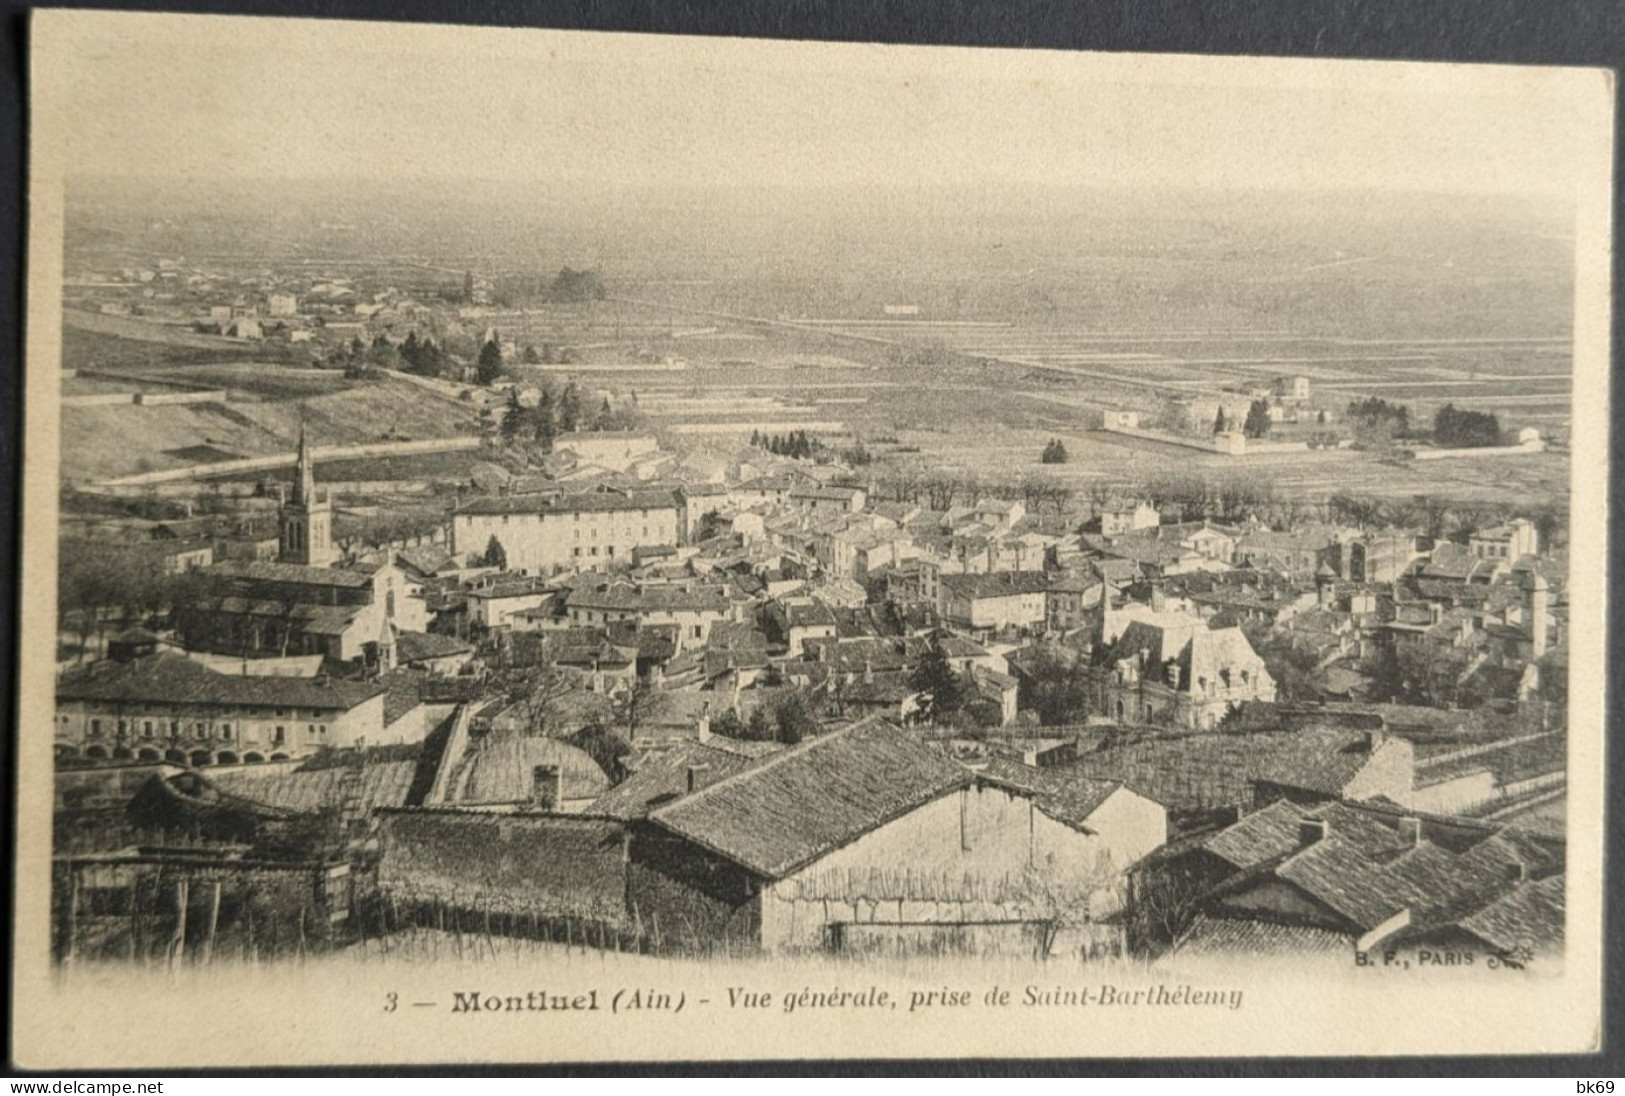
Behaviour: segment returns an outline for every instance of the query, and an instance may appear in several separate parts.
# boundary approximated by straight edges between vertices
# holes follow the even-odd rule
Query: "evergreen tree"
[[[502,375],[503,367],[501,350],[495,340],[485,342],[479,353],[476,371],[476,382],[482,385],[491,385]]]
[[[507,408],[501,423],[501,435],[505,441],[511,442],[520,438],[531,424],[529,410],[523,407],[519,401],[517,389],[512,389],[509,393]]]
[[[1213,433],[1216,435],[1224,433],[1228,430],[1228,425],[1223,407],[1219,406],[1213,425]]]
[[[399,347],[399,354],[404,365],[407,370],[414,373],[422,373],[424,363],[421,347],[414,329],[408,333],[406,338]]]
[[[507,570],[507,558],[505,550],[496,536],[492,534],[481,560],[485,566],[495,567],[501,570]]]
[[[802,692],[796,690],[785,693],[774,704],[773,719],[776,740],[787,745],[792,745],[817,732],[818,725],[810,702]]]
[[[1270,406],[1267,400],[1258,399],[1251,402],[1243,427],[1243,434],[1249,438],[1263,438],[1267,436],[1271,427]]]
[[[442,376],[445,372],[446,363],[443,349],[435,342],[426,339],[422,344],[421,353],[424,362],[423,373],[428,376]]]
[[[533,414],[533,436],[544,452],[551,452],[557,434],[555,397],[549,385],[544,384],[536,407]]]
[[[573,380],[567,383],[559,399],[558,410],[558,422],[560,431],[566,433],[575,431],[580,424],[581,412],[581,395]]]
[[[531,365],[541,364],[541,359],[533,345],[527,344],[524,349],[521,356],[521,363]]]
[[[944,723],[963,708],[967,697],[965,682],[949,661],[940,636],[934,636],[929,647],[923,652],[910,671],[908,680],[910,688],[914,689],[921,718],[932,723]]]

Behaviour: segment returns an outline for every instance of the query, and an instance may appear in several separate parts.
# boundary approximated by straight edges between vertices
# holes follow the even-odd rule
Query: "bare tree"
[[[1128,881],[1127,923],[1129,949],[1136,955],[1153,957],[1168,949],[1184,934],[1200,911],[1207,889],[1202,879],[1187,866],[1175,860],[1162,860],[1146,865],[1130,873]]]

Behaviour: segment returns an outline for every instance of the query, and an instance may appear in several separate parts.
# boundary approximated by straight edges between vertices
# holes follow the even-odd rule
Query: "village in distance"
[[[752,216],[652,202],[612,223],[544,208],[298,187],[219,186],[182,216],[160,189],[93,179],[69,187],[63,312],[52,937],[57,962],[154,965],[563,948],[665,956],[1003,956],[1071,964],[1237,957],[1343,970],[1376,951],[1437,963],[1522,968],[1561,960],[1564,937],[1572,246],[1521,203],[1406,195],[1299,217],[1327,196],[1191,194],[1148,215],[1133,195],[1078,193],[1065,223],[1014,213],[957,220],[883,193],[809,209],[796,194],[752,198]]]

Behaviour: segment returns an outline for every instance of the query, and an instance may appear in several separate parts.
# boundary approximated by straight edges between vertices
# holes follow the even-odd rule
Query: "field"
[[[304,424],[316,445],[356,444],[385,440],[407,440],[478,433],[475,410],[433,397],[408,384],[393,380],[353,382],[336,373],[251,361],[188,362],[193,352],[97,334],[89,350],[121,372],[227,390],[229,402],[163,406],[98,406],[62,409],[62,478],[81,482],[196,463],[176,452],[202,446],[240,456],[257,456],[291,451]],[[94,386],[133,387],[102,378]],[[65,383],[78,386],[94,379],[75,377]]]
[[[1569,209],[1519,201],[1399,194],[945,189],[936,193],[804,191],[678,194],[586,213],[518,198],[493,220],[493,206],[395,196],[383,203],[281,189],[260,210],[238,195],[230,239],[296,274],[333,267],[372,291],[396,285],[416,294],[470,270],[494,277],[590,265],[604,278],[607,300],[567,305],[528,302],[446,322],[449,328],[497,332],[522,344],[569,349],[576,362],[548,369],[508,365],[517,376],[637,395],[647,427],[749,428],[754,421],[838,421],[880,455],[875,472],[894,462],[1011,478],[1042,472],[1076,483],[1134,483],[1171,472],[1249,476],[1310,497],[1348,489],[1391,497],[1428,493],[1490,501],[1561,497],[1568,485],[1573,250]],[[303,416],[320,443],[447,435],[475,430],[472,410],[390,385],[356,387],[328,373],[266,364],[266,351],[130,327],[140,321],[94,316],[65,332],[64,365],[137,372],[228,389],[226,406],[152,409],[136,424],[127,409],[75,409],[64,424],[66,474],[82,477],[171,465],[173,451],[203,444],[250,455],[288,446]],[[1531,425],[1561,444],[1549,454],[1399,464],[1344,450],[1223,457],[1093,432],[1102,408],[1132,408],[1154,416],[1173,399],[1247,387],[1285,375],[1309,378],[1312,409],[1339,417],[1351,401],[1371,396],[1405,404],[1422,427],[1443,402],[1494,412],[1508,431]],[[134,208],[100,238],[150,253],[206,254],[230,263],[206,224],[169,221],[155,237]],[[1069,463],[1041,468],[1036,456],[1051,437],[1067,443]],[[339,240],[313,229],[338,209],[355,230]],[[375,469],[414,479],[416,461]]]

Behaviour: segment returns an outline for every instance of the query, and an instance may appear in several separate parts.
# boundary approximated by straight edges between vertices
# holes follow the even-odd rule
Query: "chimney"
[[[689,764],[686,770],[686,789],[690,794],[704,788],[708,782],[709,766],[701,764]]]
[[[531,801],[532,805],[538,809],[551,811],[560,809],[562,802],[562,768],[556,765],[538,765],[533,767]]]
[[[1415,817],[1401,817],[1399,821],[1398,831],[1402,840],[1407,848],[1415,848],[1420,846],[1422,838],[1422,824],[1420,819]]]
[[[711,720],[709,714],[709,702],[703,707],[696,723],[696,740],[701,743],[707,743],[711,736]]]
[[[1384,744],[1386,736],[1385,729],[1377,728],[1364,731],[1364,743],[1368,753],[1374,753]]]
[[[1181,681],[1181,669],[1177,663],[1170,663],[1167,668],[1167,682],[1170,688],[1178,692]]]
[[[1518,884],[1524,882],[1526,878],[1526,866],[1520,861],[1516,861],[1509,865],[1507,869],[1507,878],[1509,883]]]
[[[1301,843],[1306,845],[1325,840],[1329,833],[1329,827],[1327,821],[1320,819],[1301,819],[1299,829],[1299,838]]]
[[[1165,608],[1165,597],[1161,582],[1152,582],[1150,589],[1150,602],[1152,610],[1156,612],[1162,612]]]

